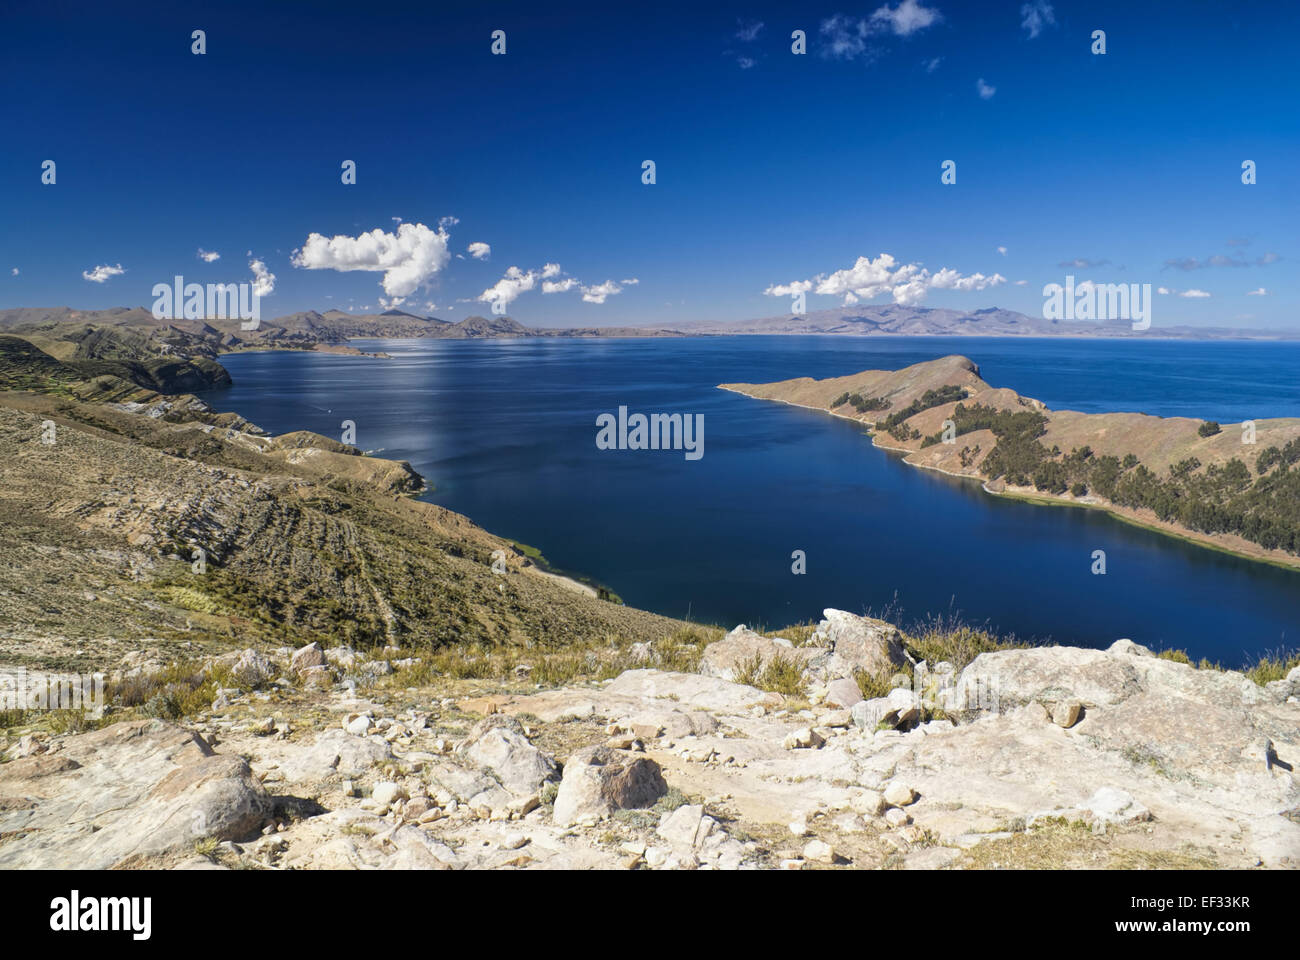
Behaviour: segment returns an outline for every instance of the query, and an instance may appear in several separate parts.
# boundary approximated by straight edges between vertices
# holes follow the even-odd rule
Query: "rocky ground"
[[[984,652],[958,672],[944,663],[917,665],[890,625],[829,609],[823,622],[801,642],[764,637],[740,627],[704,648],[696,673],[675,670],[648,644],[633,651],[641,663],[604,682],[547,685],[522,662],[505,684],[433,670],[403,649],[371,657],[345,647],[231,651],[207,666],[224,680],[211,704],[176,720],[110,714],[88,732],[56,734],[38,726],[0,745],[0,867],[655,869],[1066,867],[1297,867],[1300,861],[1300,668],[1262,687],[1240,673],[1193,668],[1120,640],[1107,650],[1049,647]],[[891,668],[903,667],[914,684],[865,700],[855,678]],[[145,653],[126,656],[114,682],[144,682],[167,666]],[[796,671],[799,692],[785,695],[734,681],[770,675],[773,664]]]

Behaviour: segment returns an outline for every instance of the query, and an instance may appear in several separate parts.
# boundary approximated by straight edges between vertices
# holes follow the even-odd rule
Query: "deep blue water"
[[[1046,340],[943,338],[730,337],[648,340],[360,341],[357,347],[393,353],[393,360],[298,353],[249,353],[222,358],[236,382],[207,396],[219,409],[234,410],[275,434],[303,428],[338,438],[343,419],[355,420],[359,447],[409,461],[436,488],[427,498],[466,515],[493,532],[538,547],[556,567],[591,575],[637,607],[708,622],[776,626],[818,618],[824,606],[888,614],[902,623],[951,612],[1017,636],[1101,647],[1121,637],[1236,664],[1270,650],[1295,647],[1300,636],[1300,573],[1254,563],[1141,530],[1094,511],[1037,506],[986,496],[976,484],[912,468],[871,445],[859,426],[815,412],[718,391],[715,384],[843,375],[866,369],[894,368],[955,352],[974,359],[986,380],[1063,409],[1203,416],[1224,422],[1300,414],[1300,343]],[[704,414],[704,457],[690,462],[678,451],[601,451],[595,446],[597,416],[624,405],[632,412]],[[1095,549],[1107,551],[1107,575],[1090,573]],[[806,551],[807,574],[791,573],[793,550]]]

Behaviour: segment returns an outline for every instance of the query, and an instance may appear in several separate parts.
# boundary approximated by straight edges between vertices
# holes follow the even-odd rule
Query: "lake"
[[[591,576],[636,607],[730,627],[740,622],[773,627],[819,618],[823,606],[884,615],[902,624],[949,613],[1016,636],[1099,647],[1122,637],[1236,665],[1269,651],[1293,647],[1300,632],[1300,574],[1186,544],[1088,510],[1039,506],[991,497],[973,483],[913,468],[869,443],[861,426],[828,415],[717,390],[717,383],[839,376],[867,369],[892,369],[956,352],[973,359],[986,380],[1062,409],[1200,416],[1227,423],[1300,414],[1300,343],[1052,340],[965,338],[722,337],[714,338],[610,340],[355,341],[361,350],[390,352],[393,360],[292,352],[236,354],[222,358],[235,383],[204,396],[219,409],[235,411],[275,434],[304,428],[340,439],[342,420],[354,420],[358,447],[410,463],[435,487],[425,498],[468,516],[491,532],[537,547],[555,567]],[[598,450],[596,418],[622,406],[631,413],[703,415],[703,457],[688,460],[681,450]],[[1107,552],[1107,574],[1091,574],[1093,550]],[[806,554],[806,574],[791,572],[796,549]]]

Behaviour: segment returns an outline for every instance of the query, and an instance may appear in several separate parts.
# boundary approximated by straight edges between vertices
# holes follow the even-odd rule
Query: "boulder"
[[[355,736],[342,729],[330,729],[319,734],[310,746],[295,746],[280,763],[280,770],[288,780],[317,780],[336,774],[345,777],[361,776],[378,765],[395,759],[388,744],[379,736]]]
[[[274,804],[241,757],[216,754],[201,736],[161,720],[137,720],[113,725],[97,731],[65,738],[58,754],[15,760],[0,766],[0,834],[8,838],[0,848],[0,869],[107,869],[152,856],[191,850],[198,839],[253,840],[273,813]]]
[[[564,765],[563,777],[555,799],[553,815],[555,823],[566,827],[581,820],[602,818],[617,810],[649,807],[667,792],[667,786],[657,763],[647,757],[620,755],[602,745],[577,751]]]
[[[862,694],[856,680],[849,678],[839,678],[830,682],[827,687],[826,704],[843,708],[850,708],[865,699]]]
[[[817,649],[796,648],[787,640],[767,638],[740,624],[721,639],[710,644],[703,651],[699,671],[702,675],[735,682],[743,671],[756,664],[760,670],[765,669],[777,658],[798,664],[801,670],[805,668],[808,662],[825,652]]]
[[[854,722],[859,728],[868,732],[873,732],[883,724],[891,728],[907,728],[914,725],[920,719],[920,709],[916,695],[909,689],[900,687],[892,690],[888,696],[860,702],[854,706],[851,712]]]
[[[273,662],[268,658],[252,649],[242,650],[230,666],[230,672],[233,679],[243,686],[256,687],[273,679],[278,672]]]
[[[704,815],[704,806],[686,804],[665,815],[657,828],[658,835],[676,847],[684,847],[692,850],[702,845],[716,825],[716,821]]]
[[[291,667],[294,673],[300,674],[310,667],[324,667],[328,665],[324,650],[318,642],[313,642],[298,649],[292,654]]]
[[[472,730],[469,737],[458,749],[458,753],[467,761],[492,773],[505,788],[515,794],[527,795],[538,791],[546,781],[555,779],[558,771],[554,762],[529,742],[519,721],[513,717],[502,714],[493,714],[478,723]]]
[[[827,678],[851,678],[860,670],[874,676],[887,675],[907,663],[898,629],[884,621],[854,615],[843,610],[827,609],[823,611],[826,624],[825,634],[833,648],[824,668]]]

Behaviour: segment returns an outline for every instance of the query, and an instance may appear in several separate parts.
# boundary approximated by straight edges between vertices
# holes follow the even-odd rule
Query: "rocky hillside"
[[[53,731],[47,717],[27,713],[0,746],[0,868],[76,867],[502,869],[1215,868],[1300,867],[1300,668],[1262,686],[1238,673],[1195,669],[1121,639],[1105,651],[1052,647],[985,652],[966,664],[920,661],[911,641],[888,624],[829,609],[819,627],[794,639],[760,636],[742,626],[713,641],[588,650],[616,674],[555,681],[543,651],[525,651],[501,679],[479,679],[473,655],[452,659],[397,646],[375,659],[347,646],[233,650],[187,672],[138,651],[125,657],[109,685],[114,706],[86,732]],[[862,693],[869,677],[899,670],[899,686]]]
[[[1039,401],[984,382],[975,363],[962,356],[949,356],[893,371],[871,371],[821,380],[802,378],[766,384],[721,384],[722,389],[825,411],[872,427],[874,444],[902,453],[909,464],[981,480],[989,492],[1105,509],[1135,522],[1252,557],[1300,567],[1300,470],[1291,469],[1300,459],[1300,418],[1258,419],[1251,444],[1240,424],[1219,424],[1191,418],[1164,418],[1135,413],[1090,414],[1051,410]],[[945,423],[952,427],[945,443]]]

